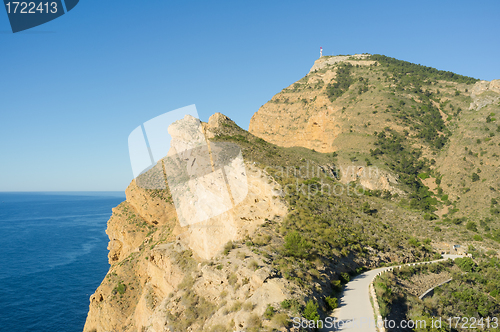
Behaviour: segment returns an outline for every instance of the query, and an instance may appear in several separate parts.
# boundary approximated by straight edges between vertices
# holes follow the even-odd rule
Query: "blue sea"
[[[33,331],[37,332],[74,331],[82,331],[89,306],[89,297],[96,289],[108,271],[107,248],[108,238],[105,233],[107,221],[111,215],[112,209],[125,199],[124,194],[119,192],[93,193],[82,192],[78,193],[0,193],[0,331],[16,332]]]

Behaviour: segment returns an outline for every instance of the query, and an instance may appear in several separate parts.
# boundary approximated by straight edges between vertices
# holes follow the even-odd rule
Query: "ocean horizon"
[[[0,259],[0,331],[14,331],[18,332],[31,331],[82,331],[89,307],[89,298],[100,284],[109,269],[107,245],[109,240],[105,232],[107,224],[113,208],[125,200],[125,192],[61,192],[0,192],[0,249],[2,253]]]

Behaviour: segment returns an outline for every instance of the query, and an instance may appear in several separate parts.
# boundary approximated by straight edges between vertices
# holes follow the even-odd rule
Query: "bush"
[[[428,173],[422,173],[418,174],[418,176],[419,178],[424,180],[425,179],[426,179],[430,177]]]
[[[467,272],[472,272],[475,268],[475,264],[473,260],[469,257],[465,257],[463,258],[456,258],[455,261],[456,264],[462,271]]]
[[[225,332],[230,331],[223,326],[223,325],[218,324],[211,327],[210,332]]]
[[[310,299],[307,303],[305,307],[304,311],[302,314],[305,319],[310,321],[312,320],[316,321],[320,319],[320,317],[318,311],[318,304],[312,301],[314,300]]]
[[[329,296],[325,298],[325,301],[329,310],[333,310],[337,308],[338,306],[338,299],[335,297],[331,297]]]
[[[371,209],[370,204],[367,202],[363,203],[363,204],[361,208],[364,213],[370,213]]]
[[[340,279],[343,284],[345,284],[349,282],[350,280],[350,275],[346,272],[342,272],[344,273],[341,273]]]
[[[332,101],[339,97],[347,91],[353,82],[353,80],[350,74],[350,71],[353,66],[349,63],[343,63],[337,67],[336,83],[331,83],[327,85],[326,92],[330,100]]]
[[[333,291],[338,293],[339,292],[342,290],[342,284],[341,280],[332,280],[331,282],[331,286]]]
[[[285,242],[284,247],[288,256],[292,256],[302,258],[306,258],[308,255],[308,251],[311,247],[307,240],[302,238],[300,234],[296,231],[292,231],[285,236]]]
[[[238,279],[235,273],[231,273],[229,277],[228,278],[228,283],[231,285],[237,284],[236,283]]]
[[[249,263],[248,267],[252,270],[254,270],[254,271],[258,269],[259,266],[256,260],[251,260]]]
[[[274,316],[275,312],[275,310],[273,306],[269,305],[268,306],[265,311],[264,313],[264,317],[269,320]]]
[[[125,293],[126,289],[127,288],[125,284],[124,284],[120,281],[117,285],[113,290],[114,295],[115,294],[118,293],[122,295]]]
[[[280,304],[283,309],[289,309],[291,306],[291,301],[289,300],[285,300],[280,303],[282,304]]]
[[[273,320],[272,318],[273,325],[277,327],[277,328],[286,327],[289,325],[288,317],[287,315],[283,313],[279,313],[279,314],[274,315]]]
[[[480,178],[478,174],[476,173],[472,173],[472,174],[471,178],[473,182],[475,182],[479,180]]]
[[[231,312],[235,312],[240,310],[242,306],[242,303],[240,301],[236,301],[236,303],[235,301],[230,309]]]
[[[247,327],[256,331],[259,331],[259,328],[261,328],[261,321],[259,317],[255,314],[251,314],[247,322]]]
[[[224,255],[228,255],[231,250],[235,247],[232,241],[229,241],[224,247],[223,255],[224,253]]]
[[[471,231],[475,232],[479,231],[477,229],[477,224],[475,222],[471,221],[469,221],[468,223],[467,221],[466,228]]]
[[[475,236],[474,234],[473,240],[476,241],[482,241],[483,239],[481,235],[477,234]]]
[[[415,237],[411,237],[408,241],[409,244],[414,247],[419,247],[421,244]]]

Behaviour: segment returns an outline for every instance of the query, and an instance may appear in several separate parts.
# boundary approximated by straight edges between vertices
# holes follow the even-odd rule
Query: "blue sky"
[[[127,137],[134,128],[157,115],[194,103],[203,122],[214,112],[223,112],[246,130],[253,114],[275,94],[305,75],[318,57],[320,45],[326,54],[377,53],[486,80],[499,79],[500,29],[500,2],[496,1],[307,1],[251,1],[209,2],[205,1],[111,0],[102,1],[82,0],[71,12],[53,21],[25,32],[12,34],[5,11],[0,9],[0,178],[0,191],[124,190],[133,177],[128,154]]]

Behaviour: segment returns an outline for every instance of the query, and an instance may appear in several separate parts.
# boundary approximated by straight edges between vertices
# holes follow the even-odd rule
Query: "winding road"
[[[339,307],[330,315],[329,319],[333,322],[333,317],[337,318],[334,324],[326,324],[328,322],[325,318],[325,328],[319,330],[324,332],[335,331],[350,331],[377,332],[374,310],[370,301],[369,286],[373,279],[380,273],[400,266],[433,263],[449,259],[464,257],[460,255],[443,255],[443,259],[428,262],[404,264],[399,266],[391,267],[384,267],[368,271],[353,278],[350,282],[346,284],[339,300]]]

